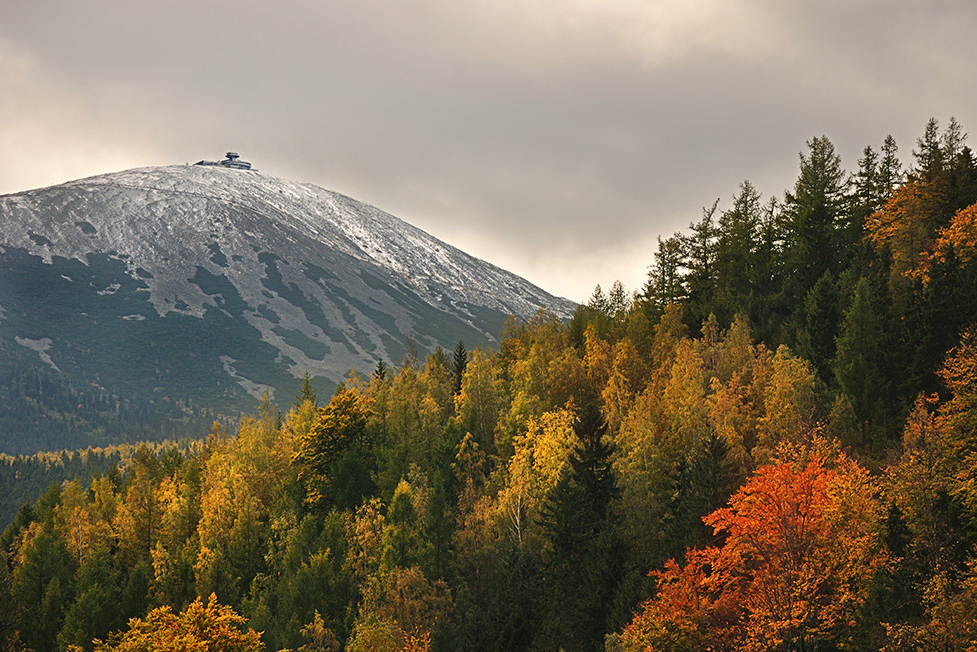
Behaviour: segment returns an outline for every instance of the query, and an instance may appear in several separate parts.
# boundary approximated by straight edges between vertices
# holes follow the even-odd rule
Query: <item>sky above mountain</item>
[[[970,0],[742,0],[414,0],[394,3],[387,0],[171,0],[149,3],[115,0],[0,0],[0,194],[119,169],[217,158],[232,148],[264,172],[316,184],[371,203],[471,253],[528,278],[550,292],[583,302],[597,282],[607,287],[618,278],[630,289],[641,286],[658,237],[682,229],[718,197],[727,206],[742,179],[750,179],[766,195],[780,195],[796,178],[799,153],[812,136],[828,135],[851,171],[865,145],[877,146],[891,132],[906,163],[929,116],[945,124],[952,114],[968,129],[977,129],[977,86],[973,82],[972,36],[977,25],[977,4]]]

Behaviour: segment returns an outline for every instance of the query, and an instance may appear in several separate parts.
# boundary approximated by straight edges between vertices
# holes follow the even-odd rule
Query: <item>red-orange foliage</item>
[[[938,231],[936,239],[929,251],[924,252],[920,257],[920,262],[912,274],[925,281],[929,281],[929,275],[934,262],[943,262],[952,251],[958,260],[967,263],[972,262],[977,252],[977,203],[956,212],[949,224]]]
[[[720,546],[688,551],[684,568],[671,561],[659,575],[659,593],[623,632],[621,642],[624,650],[770,650],[786,644],[789,649],[802,650],[820,639],[845,636],[867,596],[872,577],[886,562],[879,535],[881,516],[875,488],[866,471],[845,457],[829,468],[816,454],[804,465],[780,464],[763,467],[730,499],[730,507],[714,512],[704,519],[725,542]]]
[[[896,190],[889,198],[883,208],[868,217],[865,223],[869,238],[878,247],[889,244],[892,254],[892,271],[894,275],[911,275],[919,263],[920,255],[932,243],[939,219],[936,209],[937,202],[934,193],[934,189],[924,181],[917,179],[911,179]]]

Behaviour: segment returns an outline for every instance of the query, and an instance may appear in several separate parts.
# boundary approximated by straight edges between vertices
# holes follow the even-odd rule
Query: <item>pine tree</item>
[[[318,404],[316,391],[312,385],[310,373],[307,370],[304,374],[302,387],[300,393],[296,399],[295,407],[299,407],[308,401],[312,403],[313,406],[318,407]]]
[[[468,363],[468,352],[464,345],[463,341],[459,340],[454,350],[452,370],[453,378],[453,388],[456,395],[461,391],[462,382]]]
[[[948,124],[942,135],[940,144],[942,153],[946,162],[952,165],[956,158],[962,151],[967,138],[967,134],[963,132],[961,126],[955,117],[951,116]]]
[[[609,315],[609,303],[607,297],[598,283],[594,289],[590,298],[587,304],[591,309],[598,313],[606,316]]]
[[[387,375],[388,371],[388,367],[382,358],[378,359],[377,363],[373,372],[373,377],[380,381],[386,380]]]
[[[685,276],[688,309],[687,317],[696,325],[701,323],[710,311],[714,293],[715,275],[715,244],[717,232],[714,223],[714,217],[717,210],[719,200],[717,199],[711,206],[702,210],[702,219],[698,222],[689,225],[690,234],[682,239],[684,251],[684,265],[688,270]]]
[[[803,311],[803,326],[798,335],[798,353],[812,363],[823,380],[829,380],[832,373],[832,364],[835,353],[835,343],[841,318],[838,293],[834,277],[830,272],[826,272],[808,293],[805,299]]]
[[[729,322],[736,313],[750,314],[757,287],[759,232],[762,219],[761,196],[751,182],[745,180],[740,186],[740,192],[733,198],[733,207],[720,216],[717,234],[715,268],[716,290],[715,310],[721,322]]]
[[[841,389],[849,398],[863,429],[863,444],[867,443],[867,425],[878,415],[883,398],[888,395],[883,367],[884,355],[884,334],[881,327],[881,318],[873,303],[870,284],[864,276],[856,286],[851,305],[845,316],[837,342],[837,350],[835,362],[835,374]]]
[[[570,455],[568,467],[547,496],[540,510],[540,524],[548,544],[544,562],[547,601],[538,643],[545,649],[562,649],[568,652],[582,652],[600,649],[614,593],[620,578],[619,573],[621,546],[609,517],[610,502],[619,494],[611,465],[611,448],[604,437],[606,427],[598,410],[583,410],[575,427],[580,443]]]
[[[932,117],[928,120],[923,134],[917,141],[917,149],[912,151],[917,163],[917,169],[923,177],[929,179],[937,176],[943,172],[946,159],[939,132],[939,125],[937,120]]]
[[[793,191],[786,196],[786,213],[788,232],[787,252],[790,268],[788,283],[789,299],[796,307],[818,279],[827,271],[837,272],[846,262],[843,255],[851,250],[847,235],[848,183],[847,176],[832,143],[824,135],[808,142],[809,154],[800,154],[801,170]]]
[[[619,280],[615,280],[609,293],[608,298],[608,309],[610,316],[616,318],[625,314],[630,307],[630,303],[627,294],[624,289],[623,285]]]
[[[664,240],[658,237],[658,247],[653,265],[649,269],[648,280],[645,286],[644,293],[652,312],[649,318],[653,323],[663,314],[667,306],[684,298],[685,294],[680,270],[684,263],[682,235],[676,234]]]
[[[863,156],[858,161],[858,169],[854,178],[854,193],[856,217],[852,225],[860,232],[864,218],[881,207],[884,197],[884,190],[880,181],[879,160],[878,155],[871,146],[866,146],[863,151]]]
[[[888,197],[888,195],[902,183],[904,176],[902,165],[897,155],[898,147],[895,140],[891,135],[887,135],[883,143],[881,150],[882,155],[879,162],[878,173],[878,179],[879,187],[883,195],[883,199]]]

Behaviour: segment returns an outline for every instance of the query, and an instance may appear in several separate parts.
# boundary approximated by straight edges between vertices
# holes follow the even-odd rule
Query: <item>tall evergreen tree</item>
[[[927,123],[922,136],[917,139],[917,148],[913,152],[916,162],[917,171],[925,178],[932,178],[942,173],[946,162],[939,130],[939,124],[936,118],[931,117]]]
[[[623,285],[619,280],[615,280],[608,295],[608,311],[611,317],[617,318],[625,314],[631,306]]]
[[[712,309],[722,323],[730,321],[736,313],[751,315],[754,301],[757,291],[758,255],[760,231],[762,216],[761,196],[751,182],[745,180],[734,198],[732,208],[722,213],[718,223],[715,262],[715,300]]]
[[[618,492],[611,464],[611,448],[604,436],[606,428],[598,410],[583,410],[575,429],[581,443],[570,457],[569,466],[547,497],[540,514],[540,521],[548,546],[543,562],[547,602],[544,606],[543,624],[538,635],[538,646],[547,649],[561,649],[567,652],[596,652],[604,648],[602,631],[607,631],[612,596],[616,593],[622,546],[608,517],[610,504]]]
[[[462,381],[466,369],[468,364],[468,353],[463,341],[459,340],[454,350],[453,357],[452,373],[453,377],[453,385],[454,393],[457,394],[461,391]]]
[[[388,371],[388,366],[382,358],[378,360],[373,373],[373,377],[381,381],[386,379]]]
[[[808,155],[800,154],[801,165],[800,174],[791,193],[787,193],[785,211],[787,231],[787,252],[790,271],[788,290],[791,301],[797,307],[817,280],[827,271],[837,272],[840,266],[848,262],[842,258],[850,251],[850,243],[845,236],[849,231],[846,222],[848,218],[848,179],[833,145],[827,137],[821,136],[808,141]]]
[[[857,230],[856,236],[860,234],[865,217],[879,209],[884,201],[884,189],[880,178],[879,161],[878,155],[871,146],[866,146],[863,151],[863,155],[858,161],[858,169],[854,178],[854,213],[852,223],[852,227]],[[849,239],[854,242],[854,237]]]
[[[689,225],[690,233],[682,238],[684,253],[684,265],[687,270],[685,277],[688,309],[686,315],[691,325],[698,326],[710,312],[715,282],[715,254],[716,228],[714,221],[719,201],[718,199],[709,207],[704,207],[702,211],[702,220]]]
[[[686,297],[681,272],[684,262],[682,235],[677,233],[671,237],[664,240],[658,237],[658,249],[654,257],[654,262],[650,267],[644,293],[652,312],[649,316],[654,323],[664,312],[665,307]]]
[[[862,426],[863,444],[867,444],[868,423],[874,421],[882,407],[882,400],[888,395],[884,370],[884,333],[881,326],[882,319],[874,304],[869,281],[863,277],[857,283],[851,305],[845,316],[837,342],[837,350],[835,362],[835,372],[839,386],[848,397]]]
[[[798,335],[798,353],[812,363],[822,379],[828,381],[832,379],[832,365],[835,353],[835,342],[838,332],[841,315],[838,292],[834,276],[828,271],[818,280],[806,296],[803,311],[803,325]]]
[[[898,147],[895,140],[891,135],[887,135],[883,143],[881,150],[881,157],[879,161],[878,174],[878,182],[884,198],[886,197],[903,182],[904,174],[902,164],[897,155]]]
[[[310,373],[307,370],[304,374],[302,387],[299,394],[296,399],[296,407],[300,406],[309,400],[313,406],[318,407],[318,404],[316,391],[312,385]]]

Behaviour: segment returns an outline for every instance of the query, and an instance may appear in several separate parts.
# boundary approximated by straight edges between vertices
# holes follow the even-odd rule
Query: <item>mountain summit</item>
[[[471,256],[374,207],[319,187],[268,176],[246,168],[233,152],[226,161],[202,165],[153,167],[108,174],[0,197],[0,360],[42,366],[76,387],[94,387],[114,395],[188,401],[219,408],[245,408],[267,388],[291,389],[305,373],[336,383],[353,369],[368,373],[380,360],[399,364],[411,339],[423,350],[464,341],[468,347],[495,342],[508,315],[527,317],[541,308],[567,319],[575,305],[545,292],[517,276]]]

